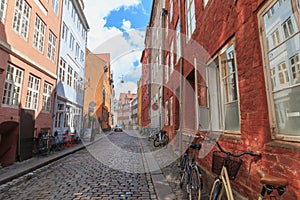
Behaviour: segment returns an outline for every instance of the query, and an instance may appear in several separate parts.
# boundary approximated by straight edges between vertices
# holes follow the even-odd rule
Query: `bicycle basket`
[[[242,163],[242,160],[237,158],[231,157],[227,161],[227,167],[226,167],[230,181],[235,179],[238,172]],[[225,160],[226,154],[223,153],[219,151],[214,151],[213,153],[212,168],[212,172],[218,175],[220,175],[223,165],[223,164]]]

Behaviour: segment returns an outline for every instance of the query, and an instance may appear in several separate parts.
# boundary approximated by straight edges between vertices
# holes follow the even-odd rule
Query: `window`
[[[176,29],[176,62],[178,62],[180,57],[181,57],[181,39],[180,24],[180,19],[179,17]]]
[[[299,54],[298,54],[294,55],[294,56],[290,58],[290,63],[292,71],[292,75],[294,83],[295,84],[300,83],[300,69]]]
[[[291,18],[290,18],[284,22],[282,26],[284,31],[284,35],[286,39],[287,38],[293,34],[294,32],[293,24],[292,23]]]
[[[84,53],[81,49],[80,57],[80,61],[83,62],[84,62]]]
[[[62,38],[64,41],[68,41],[68,34],[69,30],[65,23],[63,23],[62,34]]]
[[[73,35],[74,34],[70,34],[70,40],[69,47],[73,52],[74,48],[75,39]]]
[[[203,2],[204,8],[206,6],[209,0],[203,0]]]
[[[78,83],[77,84],[78,80],[78,73],[76,72],[74,72],[74,79],[73,86],[76,91],[78,87],[77,85]]]
[[[59,69],[58,76],[60,81],[63,82],[64,82],[65,78],[66,64],[66,63],[61,57],[59,65]]]
[[[69,127],[70,112],[70,106],[66,106],[65,114],[64,119],[64,125],[65,129],[67,127]]]
[[[42,53],[43,53],[44,47],[44,42],[46,26],[42,20],[36,15],[35,21],[34,34],[33,42],[33,46]]]
[[[29,109],[37,110],[38,106],[39,93],[40,85],[40,79],[30,74],[29,76],[28,83],[28,87],[27,91],[25,107]]]
[[[169,12],[170,17],[170,21],[172,21],[173,13],[173,0],[170,0],[169,4],[170,2],[170,14]]]
[[[3,21],[5,17],[7,4],[7,0],[1,0],[0,3],[0,20]]]
[[[14,12],[13,25],[13,30],[26,40],[28,37],[29,21],[30,17],[30,13],[31,9],[28,3],[24,0],[16,0],[15,8]]]
[[[169,101],[170,101],[170,124],[172,127],[173,123],[173,109],[172,111],[173,105],[173,97],[171,97]]]
[[[185,1],[186,3],[185,7],[186,11],[186,20],[187,40],[189,40],[196,27],[195,13],[195,9],[194,0],[187,0]]]
[[[42,111],[44,112],[48,112],[49,114],[51,110],[51,106],[52,90],[52,85],[46,82],[44,83],[43,98],[43,102]]]
[[[55,127],[57,128],[61,128],[62,123],[62,119],[64,111],[64,104],[59,104],[58,103],[57,108],[55,119]]]
[[[48,52],[47,55],[49,59],[53,62],[55,61],[56,45],[56,39],[57,39],[55,35],[50,31],[49,32],[48,48]]]
[[[278,65],[278,69],[279,83],[281,84],[285,84],[289,83],[289,77],[287,69],[286,64],[287,63],[283,62]]]
[[[22,87],[23,75],[24,71],[10,64],[8,64],[6,73],[6,77],[5,81],[3,97],[2,102],[3,105],[14,106],[19,106],[20,100],[21,91]]]
[[[54,12],[58,17],[58,13],[59,9],[58,11],[59,4],[59,0],[52,0],[52,4],[51,5]]]
[[[165,104],[165,109],[164,107],[165,111],[165,125],[169,125],[169,116],[168,112],[169,114],[168,109],[168,101],[166,101]]]
[[[276,47],[280,42],[280,38],[278,29],[277,29],[272,33],[272,37],[273,47]]]
[[[165,74],[165,83],[167,83],[169,79],[169,54],[167,54],[166,59]]]
[[[265,74],[266,84],[268,99],[268,105],[270,116],[270,129],[274,138],[283,140],[296,141],[300,141],[300,114],[299,93],[300,89],[299,78],[300,74],[299,69],[299,36],[300,34],[297,29],[298,25],[295,19],[298,15],[298,11],[293,12],[295,9],[293,4],[284,4],[285,11],[291,11],[289,12],[276,12],[279,7],[283,6],[283,2],[272,0],[273,5],[272,8],[264,9],[258,13],[259,19],[261,22],[261,31],[260,36],[262,41],[266,41],[271,35],[270,30],[282,29],[282,36],[286,39],[281,41],[281,45],[270,49],[263,42],[262,51],[265,61],[264,65],[266,69],[264,70]],[[272,19],[268,18],[269,13],[273,13]]]
[[[72,86],[72,80],[73,68],[72,70],[71,66],[68,66],[67,82],[67,85]]]
[[[223,52],[219,56],[219,61],[221,80],[221,88],[224,94],[223,99],[223,103],[222,108],[223,106],[224,120],[223,124],[225,130],[236,131],[240,130],[240,121],[239,104],[237,78],[237,67],[235,66],[236,62],[235,57],[235,46],[233,42],[229,47],[225,48]]]
[[[75,54],[76,58],[79,58],[79,54],[80,48],[78,43],[76,43]]]
[[[174,41],[172,38],[170,49],[170,74],[172,74],[174,70]]]

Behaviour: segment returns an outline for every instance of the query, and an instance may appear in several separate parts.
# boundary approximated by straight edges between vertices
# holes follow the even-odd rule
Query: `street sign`
[[[96,103],[93,101],[89,103],[89,106],[93,108],[94,107],[96,106]]]

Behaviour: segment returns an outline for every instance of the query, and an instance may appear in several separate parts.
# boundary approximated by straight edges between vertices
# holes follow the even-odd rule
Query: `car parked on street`
[[[116,125],[116,127],[114,129],[115,132],[122,132],[123,130],[121,125]]]

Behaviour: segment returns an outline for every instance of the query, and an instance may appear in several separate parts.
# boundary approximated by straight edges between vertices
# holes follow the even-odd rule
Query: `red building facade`
[[[223,1],[173,0],[166,0],[165,8],[169,13],[161,27],[167,29],[164,40],[165,47],[163,53],[165,68],[164,94],[163,99],[165,110],[163,114],[165,121],[164,128],[173,139],[176,135],[177,127],[184,134],[194,134],[198,132],[209,134],[213,132],[220,134],[219,141],[224,149],[235,152],[250,150],[261,153],[263,157],[255,163],[251,158],[245,158],[236,180],[232,184],[235,194],[250,199],[256,199],[261,189],[260,178],[256,169],[260,169],[272,175],[289,179],[289,184],[283,197],[285,199],[300,199],[299,168],[300,148],[299,105],[299,80],[300,76],[299,59],[299,16],[300,4],[298,0]],[[199,151],[198,163],[204,173],[205,189],[210,190],[214,175],[211,171],[212,159],[212,151],[206,155]]]
[[[27,1],[1,1],[0,54],[0,95],[1,99],[0,108],[0,162],[2,166],[13,164],[15,160],[23,160],[31,157],[34,150],[33,143],[33,138],[38,136],[39,133],[48,134],[52,132],[53,122],[53,105],[55,94],[56,81],[57,77],[56,73],[60,31],[62,1],[35,1],[31,0]]]
[[[140,61],[142,64],[142,69],[141,86],[140,90],[142,95],[141,100],[141,124],[142,128],[148,127],[150,123],[149,113],[150,103],[150,93],[149,95],[150,87],[150,83],[149,79],[150,73],[150,50],[151,52],[150,45],[150,39],[149,41],[150,36],[150,32],[148,28],[147,27],[146,33],[146,37],[144,42],[145,44],[145,48],[142,53],[142,57],[141,57]]]

